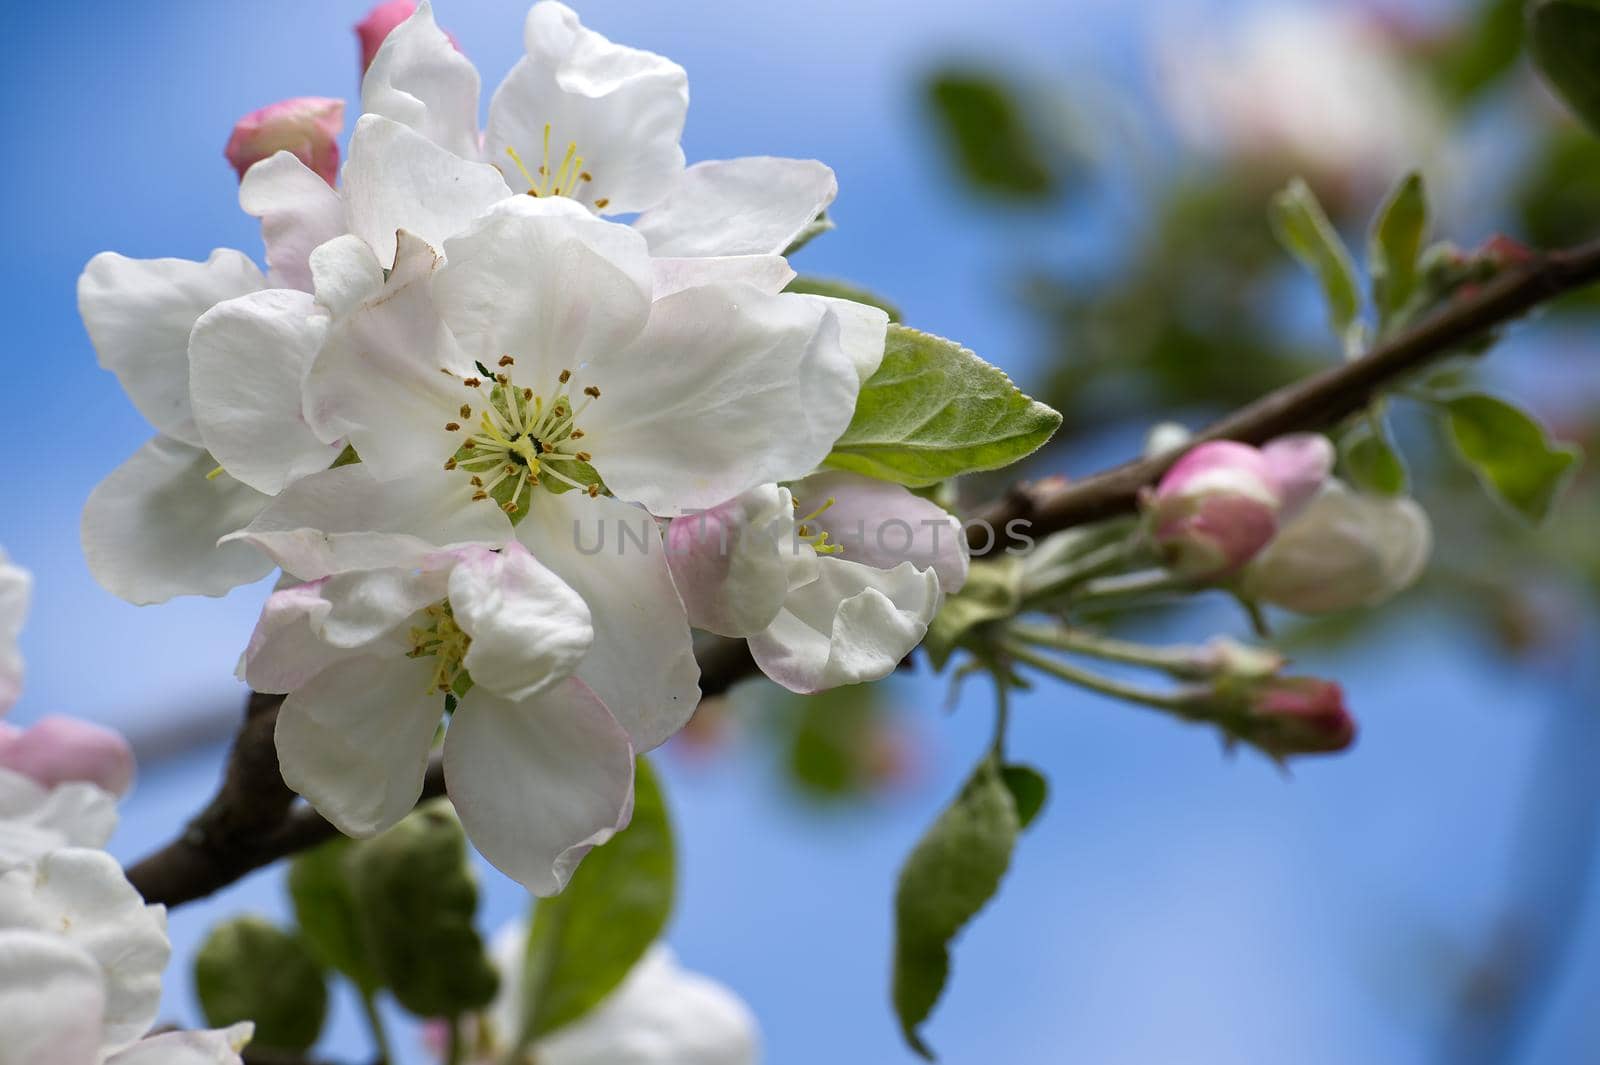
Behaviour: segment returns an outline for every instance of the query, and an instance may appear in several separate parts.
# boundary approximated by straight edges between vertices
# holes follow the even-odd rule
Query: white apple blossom
[[[1304,613],[1322,613],[1378,604],[1408,587],[1421,574],[1432,548],[1431,526],[1425,511],[1410,498],[1373,495],[1355,491],[1336,479],[1330,479],[1319,493],[1243,570],[1240,587],[1245,596]]]
[[[673,519],[668,535],[668,557],[693,625],[724,635],[747,638],[753,657],[766,675],[792,691],[807,692],[886,677],[921,640],[945,593],[958,591],[967,576],[967,553],[959,522],[936,505],[898,486],[848,473],[826,471],[787,487],[766,484],[706,511]]]
[[[745,1003],[724,985],[681,967],[670,948],[658,942],[638,961],[619,987],[586,1015],[536,1041],[527,1050],[542,1065],[757,1065],[761,1058],[757,1023]],[[496,1065],[505,1059],[522,1028],[525,1006],[522,989],[527,950],[527,928],[524,922],[513,922],[496,932],[489,952],[501,976],[500,990],[488,1011],[480,1017],[472,1065]]]
[[[0,1034],[0,1065],[239,1065],[238,1050],[251,1034],[248,1023],[223,1032],[175,1033],[146,1037],[155,1020],[161,994],[161,974],[171,956],[164,907],[146,905],[114,859],[100,849],[116,824],[115,797],[91,784],[76,782],[46,788],[21,775],[0,768]]]
[[[588,607],[578,594],[514,540],[499,552],[480,547],[437,553],[413,568],[354,572],[280,590],[271,597],[243,660],[242,675],[256,690],[287,693],[275,729],[284,780],[348,835],[369,836],[388,828],[411,810],[420,795],[426,763],[447,702],[454,704],[442,751],[448,788],[467,833],[489,860],[539,895],[558,892],[583,855],[629,821],[632,800],[633,734],[646,742],[679,726],[695,702],[693,656],[677,661],[675,674],[649,677],[668,686],[657,707],[669,720],[633,718],[625,729],[585,680],[580,664],[597,636]]]

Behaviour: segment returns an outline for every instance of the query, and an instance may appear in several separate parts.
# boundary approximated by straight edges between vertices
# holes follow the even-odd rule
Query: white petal
[[[586,1016],[535,1044],[539,1061],[548,1065],[756,1065],[760,1057],[757,1022],[744,1002],[724,986],[704,976],[682,969],[667,946],[657,943],[637,964],[617,990]]]
[[[266,496],[225,474],[208,479],[217,464],[205,451],[159,435],[146,444],[91,492],[82,519],[82,541],[87,563],[96,580],[111,593],[136,604],[158,603],[182,594],[219,596],[240,585],[260,579],[273,569],[273,563],[243,543],[218,544],[218,539],[247,525],[268,501]]]
[[[343,234],[312,250],[310,266],[316,300],[336,318],[346,315],[363,303],[377,296],[385,283],[384,272],[370,246],[355,234]]]
[[[792,592],[776,621],[766,631],[748,639],[751,653],[766,676],[792,691],[806,693],[886,677],[921,640],[941,601],[938,579],[932,570],[919,570],[908,562],[887,571],[837,558],[825,558],[819,563],[817,580]]]
[[[505,514],[490,502],[471,502],[474,490],[465,476],[440,470],[379,483],[359,464],[338,467],[300,479],[278,496],[244,529],[232,538],[257,547],[291,574],[305,581],[352,570],[415,566],[440,548],[475,543],[498,545],[511,539],[511,525]]]
[[[618,497],[644,503],[654,514],[669,515],[712,507],[755,486],[805,476],[822,461],[852,416],[859,384],[854,369],[839,347],[837,319],[814,303],[789,295],[770,295],[744,285],[714,285],[685,290],[656,302],[644,332],[632,345],[584,371],[604,394],[579,420],[595,467]]]
[[[842,558],[882,569],[890,569],[905,561],[921,569],[934,568],[946,595],[958,591],[966,581],[969,551],[959,521],[938,505],[918,496],[901,486],[846,472],[822,472],[795,484],[793,490],[801,516],[826,507],[810,524],[828,532],[831,542],[843,548]]]
[[[196,319],[216,303],[260,289],[265,282],[258,268],[241,252],[218,248],[204,263],[178,259],[134,260],[109,252],[99,254],[89,262],[78,282],[78,307],[102,367],[114,372],[140,413],[158,430],[193,446],[202,443],[190,410],[188,341]]]
[[[110,837],[118,821],[115,795],[91,783],[73,780],[47,788],[18,771],[0,767],[0,867],[33,862],[47,852],[64,847],[102,847]]]
[[[648,239],[652,255],[688,257],[781,254],[806,226],[831,203],[838,191],[834,171],[818,161],[765,157],[749,157],[730,160],[700,162],[688,168],[668,200],[640,215],[634,224]]]
[[[463,662],[475,683],[507,699],[520,700],[544,691],[572,674],[595,638],[590,613],[582,598],[549,569],[538,562],[519,542],[513,541],[499,552],[481,548],[464,549],[449,577],[449,599],[458,625],[473,639]]]
[[[782,255],[741,255],[719,257],[653,258],[654,282],[653,297],[657,299],[688,288],[721,282],[738,282],[748,284],[769,293],[781,292],[796,275]]]
[[[105,1001],[100,1043],[107,1051],[122,1047],[147,1032],[155,1020],[161,996],[161,975],[171,954],[163,907],[146,906],[115,860],[103,851],[84,848],[65,848],[42,857],[36,867],[16,869],[1,876],[7,918],[13,925],[54,932],[84,950],[98,965],[104,977]]]
[[[859,379],[864,382],[878,369],[883,357],[889,316],[880,308],[840,298],[803,294],[801,298],[815,301],[832,311],[840,324],[840,344],[856,368]]]
[[[345,834],[365,838],[392,826],[411,810],[420,796],[432,739],[443,714],[443,698],[431,685],[437,663],[431,658],[408,658],[401,654],[355,656],[328,667],[285,699],[276,723],[276,743],[284,782]]]
[[[578,680],[569,680],[549,691],[515,703],[476,686],[464,696],[446,731],[444,765],[449,793],[470,839],[491,863],[540,897],[556,894],[563,888],[584,855],[626,825],[631,816],[634,755],[625,733],[594,693]]]
[[[100,1031],[105,1002],[104,978],[93,957],[77,945],[58,935],[22,929],[0,930],[0,1031],[6,1034],[0,1042],[0,1065],[97,1065],[100,1059]]]
[[[241,1059],[239,1053],[252,1037],[254,1026],[251,1022],[241,1022],[226,1029],[189,1032],[170,1032],[145,1038],[107,1059],[106,1065],[240,1065]]]
[[[448,578],[445,568],[367,570],[338,575],[280,589],[269,596],[242,660],[241,676],[255,691],[284,693],[295,690],[321,670],[349,656],[352,650],[377,651],[372,645],[392,633],[421,608],[444,598]],[[397,641],[389,641],[398,651],[405,648]]]
[[[367,241],[385,268],[395,263],[397,231],[404,229],[437,247],[485,211],[492,204],[512,194],[497,169],[489,165],[459,158],[410,128],[378,115],[364,115],[357,123],[349,145],[349,159],[343,175],[349,230]]]
[[[206,312],[195,325],[190,342],[190,384],[195,417],[205,447],[233,478],[271,496],[295,479],[328,467],[341,449],[319,440],[301,414],[301,382],[326,333],[329,321],[310,294],[291,289],[270,289],[227,301]]]
[[[346,232],[346,210],[340,194],[291,152],[281,151],[249,168],[241,182],[238,196],[242,210],[261,219],[270,280],[273,285],[311,291],[313,282],[309,261],[312,250]]]
[[[595,641],[576,674],[594,689],[641,753],[657,747],[686,723],[698,702],[698,670],[685,610],[674,588],[658,526],[644,511],[608,497],[592,499],[580,491],[536,497],[527,518],[518,526],[518,536],[541,562],[562,578],[590,607]]]
[[[10,564],[3,550],[0,550],[0,715],[4,715],[16,701],[20,694],[24,677],[24,662],[17,642],[28,611],[31,597],[32,577],[26,569]]]
[[[436,275],[432,292],[442,314],[467,356],[493,367],[504,353],[515,357],[517,383],[544,393],[561,369],[569,369],[621,347],[638,335],[650,312],[651,268],[644,242],[627,227],[574,215],[523,197],[515,208],[497,211],[445,245],[448,262]]]
[[[581,25],[575,12],[557,2],[534,4],[524,25],[527,54],[514,67],[492,97],[485,139],[486,159],[500,166],[510,187],[522,192],[529,183],[506,151],[513,148],[529,170],[545,165],[551,183],[535,172],[534,180],[553,194],[570,144],[581,161],[568,167],[567,173],[586,173],[590,179],[571,182],[559,192],[607,213],[631,213],[650,207],[667,195],[685,169],[680,142],[688,105],[687,76],[680,66],[655,54],[615,44]]]
[[[665,539],[670,569],[693,626],[729,637],[745,637],[764,630],[775,619],[791,587],[791,567],[801,555],[795,531],[795,511],[789,489],[767,484],[704,512],[673,518]],[[814,569],[815,553],[806,553]]]
[[[441,468],[461,442],[445,429],[446,423],[466,421],[457,413],[461,403],[482,398],[460,382],[473,372],[434,307],[428,282],[440,260],[432,247],[408,234],[400,234],[397,265],[376,296],[335,324],[304,381],[305,411],[311,425],[324,440],[349,439],[373,477],[382,480]]]
[[[478,158],[478,104],[480,84],[479,74],[470,60],[460,52],[435,22],[430,4],[423,0],[414,13],[386,36],[362,81],[362,111],[394,120],[413,129],[443,149],[465,159]]]

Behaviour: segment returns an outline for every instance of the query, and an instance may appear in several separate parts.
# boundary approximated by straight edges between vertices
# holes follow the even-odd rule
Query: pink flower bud
[[[1260,681],[1247,690],[1247,717],[1239,736],[1277,758],[1300,754],[1337,752],[1348,748],[1355,739],[1356,723],[1344,705],[1342,689],[1334,682],[1308,677],[1275,677]]]
[[[374,6],[354,28],[359,40],[361,51],[361,68],[364,75],[371,65],[380,47],[394,29],[411,17],[417,6],[416,0],[387,0]],[[459,52],[459,45],[453,36],[446,31],[446,36]]]
[[[288,150],[331,185],[336,181],[339,162],[338,137],[344,122],[344,102],[335,98],[301,97],[278,102],[248,114],[236,124],[225,149],[225,156],[241,178],[252,165],[283,150]]]
[[[0,723],[0,767],[20,773],[49,788],[70,781],[90,782],[119,796],[126,792],[134,776],[134,757],[128,743],[119,733],[88,722],[61,716],[50,716],[25,729]]]
[[[1334,458],[1332,444],[1317,434],[1299,434],[1275,440],[1262,449],[1231,441],[1211,441],[1195,447],[1175,463],[1145,500],[1151,519],[1151,538],[1169,568],[1186,578],[1217,578],[1234,572],[1250,560],[1272,539],[1282,520],[1305,505],[1325,480]]]

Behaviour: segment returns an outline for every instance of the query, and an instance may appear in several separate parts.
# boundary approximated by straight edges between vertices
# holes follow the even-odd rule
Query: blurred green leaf
[[[343,974],[365,994],[378,990],[380,980],[362,936],[346,865],[354,843],[341,837],[303,853],[290,864],[287,883],[302,938],[320,963]]]
[[[848,300],[879,308],[887,314],[892,323],[902,322],[902,315],[898,307],[891,302],[849,282],[838,280],[800,275],[794,278],[785,288],[786,292],[811,294]]]
[[[1381,327],[1393,322],[1411,299],[1417,287],[1418,264],[1428,223],[1428,210],[1424,185],[1420,174],[1412,172],[1397,185],[1378,213],[1370,239],[1369,258],[1373,297]]]
[[[196,955],[194,965],[195,990],[207,1024],[218,1029],[247,1019],[256,1025],[251,1048],[295,1055],[307,1051],[320,1036],[327,1009],[327,988],[323,972],[301,939],[261,918],[247,915],[234,918],[213,927]]]
[[[922,646],[935,670],[942,670],[955,650],[978,625],[1014,615],[1021,602],[1022,558],[1011,554],[1002,554],[972,562],[967,580],[958,593],[948,596],[930,624]]]
[[[896,927],[892,998],[906,1042],[921,1056],[932,1061],[933,1054],[918,1032],[944,990],[950,971],[949,943],[994,896],[1008,867],[1020,824],[1017,805],[996,758],[990,755],[978,767],[953,803],[945,809],[912,851],[900,873],[895,899]]]
[[[1026,110],[1014,89],[992,74],[983,71],[950,69],[935,73],[927,82],[926,95],[928,106],[953,168],[975,191],[998,198],[1038,202],[1056,197],[1062,184],[1047,152],[1028,123]]]
[[[1575,236],[1600,230],[1600,140],[1581,128],[1564,128],[1551,132],[1540,146],[1513,194],[1522,229],[1535,246],[1560,246],[1572,241]]]
[[[1384,495],[1399,495],[1406,491],[1408,480],[1406,469],[1380,415],[1373,415],[1359,421],[1343,434],[1340,440],[1340,451],[1348,480],[1358,488]]]
[[[880,711],[878,700],[879,685],[852,684],[805,696],[782,694],[795,710],[794,729],[788,760],[794,780],[811,796],[833,799],[859,795],[875,784],[873,757]]]
[[[1538,67],[1552,87],[1593,132],[1600,133],[1600,0],[1536,0],[1529,8],[1531,51]]]
[[[899,325],[889,325],[884,358],[878,370],[862,386],[853,418],[824,464],[911,487],[930,485],[957,474],[1003,467],[1038,449],[1054,432],[1062,419],[1055,411],[1021,393],[1005,373],[951,341]]]
[[[1007,764],[1001,770],[1003,781],[1013,797],[1020,829],[1026,830],[1042,810],[1048,798],[1048,781],[1038,770],[1022,764]]]
[[[355,844],[349,862],[352,890],[364,942],[370,946],[380,978],[403,1007],[417,1017],[452,1017],[485,1007],[494,997],[500,981],[474,925],[479,896],[464,832],[447,800],[439,800],[423,805],[381,836]]]
[[[648,762],[641,757],[636,766],[634,810],[629,826],[586,856],[560,895],[537,902],[529,936],[523,990],[524,1002],[522,1046],[581,1017],[613,991],[662,932],[671,912],[674,898],[675,850],[671,825],[658,778]]]
[[[1576,446],[1554,443],[1538,421],[1511,403],[1483,394],[1466,394],[1446,401],[1448,427],[1457,449],[1488,490],[1525,518],[1536,523],[1543,520],[1577,467],[1581,452]]]
[[[1447,97],[1459,103],[1469,101],[1511,69],[1521,53],[1524,37],[1524,8],[1526,0],[1482,0],[1468,18],[1465,27],[1434,61],[1433,66],[1439,85]]]
[[[1303,180],[1296,178],[1272,199],[1269,216],[1275,233],[1283,246],[1314,274],[1321,286],[1334,330],[1349,350],[1359,327],[1361,301],[1354,266],[1348,251],[1311,189]]]

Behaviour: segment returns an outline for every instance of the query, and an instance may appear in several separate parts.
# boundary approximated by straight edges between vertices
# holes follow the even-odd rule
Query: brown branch
[[[1204,429],[1198,439],[1228,438],[1257,444],[1287,432],[1324,428],[1367,406],[1379,393],[1437,359],[1555,297],[1600,279],[1600,240],[1568,250],[1537,255],[1354,360],[1268,394]],[[308,807],[298,804],[279,776],[273,734],[279,697],[252,695],[217,795],[179,838],[127,870],[130,880],[148,901],[177,905],[209,894],[266,865],[337,836],[337,830]],[[1156,481],[1177,456],[1167,455],[1133,461],[1048,492],[1021,486],[974,517],[975,524],[970,540],[977,554],[1005,545],[1010,521],[1026,521],[1026,532],[1035,537],[1135,510],[1140,490]],[[699,645],[702,696],[720,695],[756,669],[744,641],[714,639]],[[427,769],[422,798],[445,794],[442,766],[436,758]]]
[[[1326,428],[1369,405],[1382,391],[1491,330],[1520,317],[1549,300],[1600,280],[1600,240],[1567,250],[1538,254],[1521,265],[1510,269],[1416,325],[1379,344],[1361,357],[1274,391],[1210,425],[1198,434],[1198,440],[1229,439],[1257,445],[1285,433]],[[1006,546],[1008,522],[1025,521],[1025,531],[1035,537],[1135,511],[1140,490],[1155,483],[1179,455],[1171,454],[1132,461],[1049,491],[1020,487],[974,516],[968,539],[976,554]]]

